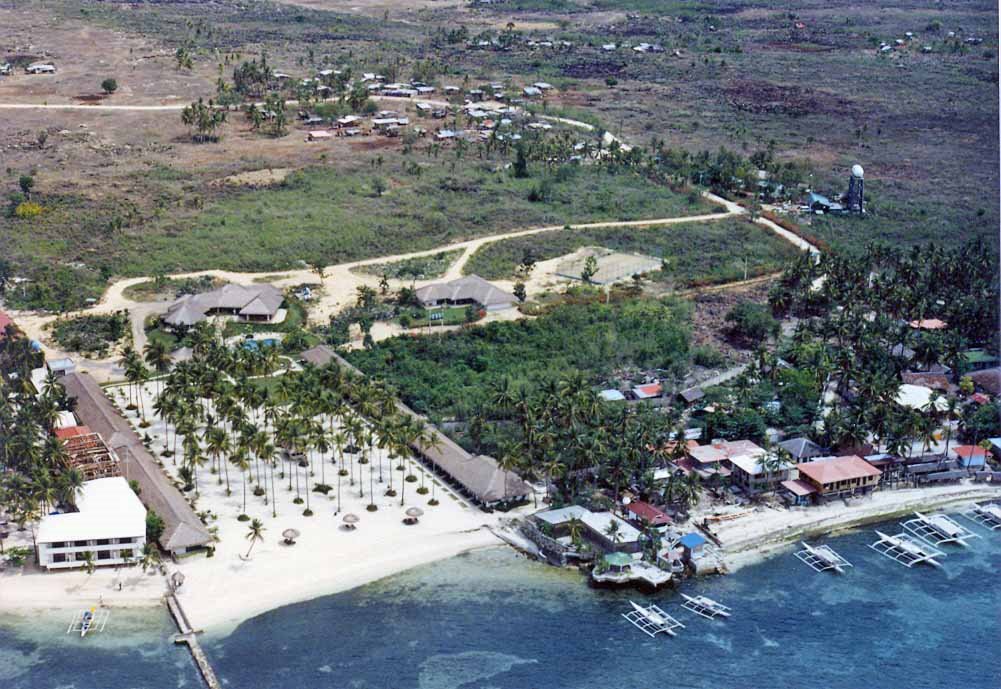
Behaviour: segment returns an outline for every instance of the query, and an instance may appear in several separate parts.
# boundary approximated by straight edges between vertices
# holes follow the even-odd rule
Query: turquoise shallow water
[[[845,577],[815,574],[787,552],[731,576],[692,581],[683,588],[716,598],[736,609],[732,620],[711,622],[679,609],[677,593],[667,591],[652,598],[687,625],[676,638],[649,639],[620,617],[634,593],[588,589],[582,576],[529,562],[505,549],[483,551],[427,566],[356,590],[282,608],[254,618],[223,637],[209,636],[202,641],[224,685],[249,689],[317,687],[368,689],[601,689],[624,686],[757,689],[822,687],[826,689],[995,689],[1001,686],[1001,600],[997,585],[1001,564],[1001,534],[986,535],[967,550],[950,549],[944,570],[903,568],[868,549],[871,530],[827,540],[857,566]],[[165,640],[169,628],[163,615],[146,613],[146,623],[119,633],[121,644],[101,646],[28,637],[20,625],[0,631],[0,687],[61,687],[92,688],[200,686],[189,659]],[[82,665],[93,669],[85,675],[73,670]]]

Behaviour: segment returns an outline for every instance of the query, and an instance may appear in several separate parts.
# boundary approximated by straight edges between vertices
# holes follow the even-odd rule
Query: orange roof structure
[[[909,324],[912,328],[926,330],[939,330],[947,328],[947,323],[939,319],[921,319],[909,322]]]
[[[87,435],[91,434],[93,432],[86,426],[70,426],[72,427],[58,428],[53,431],[54,437],[61,439],[66,439],[78,436]]]
[[[808,478],[820,485],[827,485],[850,480],[871,478],[880,476],[881,472],[863,459],[855,455],[845,456],[797,464],[799,474]]]
[[[671,517],[662,510],[648,503],[640,501],[633,501],[626,506],[626,510],[642,521],[654,526],[662,526],[672,523]]]

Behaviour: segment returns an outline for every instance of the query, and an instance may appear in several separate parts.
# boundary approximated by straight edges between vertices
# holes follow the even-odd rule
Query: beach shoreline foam
[[[869,525],[893,520],[920,510],[933,511],[965,506],[974,502],[1001,498],[1001,487],[984,484],[965,484],[931,488],[915,488],[880,491],[847,508],[839,501],[820,506],[779,510],[764,508],[739,519],[714,525],[713,530],[723,543],[721,551],[728,570],[734,572],[772,557],[801,541],[834,535]]]
[[[417,567],[480,549],[506,545],[491,530],[498,517],[474,510],[456,510],[442,527],[423,531],[424,524],[412,531],[371,527],[371,536],[360,529],[343,540],[324,541],[322,549],[303,542],[291,548],[273,540],[259,546],[252,561],[242,560],[238,552],[246,542],[234,537],[225,539],[214,557],[185,560],[177,567],[187,577],[178,597],[194,627],[224,637],[243,622],[271,610],[360,587]],[[936,488],[881,491],[848,508],[839,502],[809,508],[781,510],[760,507],[746,516],[713,526],[723,543],[722,554],[730,573],[775,556],[799,541],[836,534],[909,514],[917,510],[938,510],[1001,497],[1001,488],[979,483]],[[35,573],[4,576],[0,588],[0,612],[21,615],[42,611],[78,609],[102,601],[110,607],[136,607],[161,605],[166,583],[161,576],[141,573],[138,569],[116,572],[98,569],[92,576],[82,572]],[[124,589],[116,590],[119,575]]]

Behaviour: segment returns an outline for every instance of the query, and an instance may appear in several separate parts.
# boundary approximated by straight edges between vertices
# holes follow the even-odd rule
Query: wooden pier
[[[180,632],[174,636],[174,644],[187,644],[194,661],[202,677],[209,689],[221,689],[221,685],[197,638],[197,631],[193,630],[179,602],[174,595],[170,594],[166,599],[167,605]]]

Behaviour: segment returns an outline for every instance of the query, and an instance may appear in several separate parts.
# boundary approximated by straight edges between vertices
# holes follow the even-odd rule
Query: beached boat
[[[976,504],[972,505],[969,510],[963,513],[965,517],[984,527],[993,531],[1001,529],[1001,506],[997,503],[987,503],[982,505]]]
[[[85,637],[92,627],[94,620],[94,608],[83,612],[80,627],[80,634],[81,638]]]

